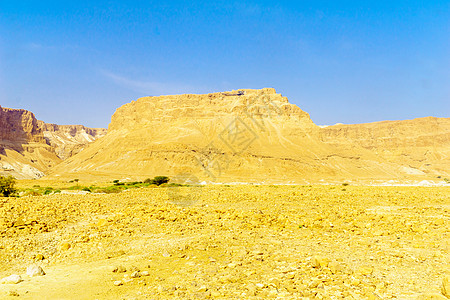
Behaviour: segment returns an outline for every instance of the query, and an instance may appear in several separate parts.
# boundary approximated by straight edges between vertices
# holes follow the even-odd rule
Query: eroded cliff
[[[208,182],[253,182],[298,183],[349,179],[380,180],[394,179],[403,180],[411,178],[422,179],[438,175],[448,176],[449,170],[445,151],[436,151],[437,146],[443,149],[447,146],[449,119],[440,119],[438,127],[430,118],[399,122],[396,131],[379,124],[333,126],[321,129],[313,123],[308,114],[271,89],[256,90],[242,90],[201,95],[185,95],[145,97],[122,106],[114,114],[106,136],[90,145],[86,150],[70,158],[52,170],[53,175],[67,177],[142,178],[158,175],[183,176],[187,174]],[[380,155],[381,152],[400,148],[393,145],[384,147],[391,138],[402,144],[410,157],[421,160],[425,166],[430,160],[430,155],[436,159],[424,169],[410,164],[412,160],[403,158],[404,152]],[[411,135],[411,132],[428,132],[423,135]]]
[[[11,175],[19,179],[26,178],[38,178],[44,176],[47,170],[58,164],[63,160],[80,151],[89,143],[105,134],[106,129],[92,129],[81,126],[47,124],[36,119],[35,115],[31,112],[21,109],[17,109],[5,108],[0,106],[0,175]]]

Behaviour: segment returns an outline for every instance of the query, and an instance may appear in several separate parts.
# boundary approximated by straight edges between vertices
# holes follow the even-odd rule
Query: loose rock
[[[36,265],[30,265],[32,266],[28,266],[27,269],[26,274],[31,277],[38,276],[44,276],[46,274],[42,268],[40,266]]]
[[[3,284],[17,284],[23,281],[20,275],[14,274],[12,275],[11,275],[2,279],[1,282]]]

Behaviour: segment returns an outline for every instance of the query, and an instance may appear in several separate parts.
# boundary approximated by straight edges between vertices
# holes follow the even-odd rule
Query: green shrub
[[[67,190],[80,190],[84,187],[78,185],[76,186],[72,186],[67,188]]]
[[[0,176],[0,192],[4,197],[8,197],[15,193],[16,192],[15,185],[15,181],[14,177],[10,176],[6,177],[2,176]]]
[[[169,177],[165,176],[157,176],[153,178],[151,183],[156,185],[159,186],[165,183],[168,183],[170,181]]]
[[[90,188],[88,187],[84,187],[83,186],[82,191],[85,191],[92,192]]]
[[[118,186],[111,186],[109,187],[108,187],[98,190],[98,192],[109,193],[117,193],[122,191],[122,188]]]

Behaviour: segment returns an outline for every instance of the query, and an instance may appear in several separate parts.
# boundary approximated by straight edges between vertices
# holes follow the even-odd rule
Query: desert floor
[[[14,274],[21,275],[23,282],[0,284],[0,299],[263,299],[267,298],[296,299],[303,297],[314,299],[392,299],[416,299],[420,293],[441,293],[442,280],[450,271],[450,187],[367,187],[334,185],[326,186],[215,186],[197,187],[166,187],[140,188],[114,194],[98,194],[78,195],[61,194],[15,198],[0,198],[0,279]],[[26,270],[32,264],[40,265],[47,275],[30,277]]]

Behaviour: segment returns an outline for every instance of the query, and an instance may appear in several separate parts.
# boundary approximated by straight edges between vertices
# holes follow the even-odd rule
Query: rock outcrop
[[[321,129],[321,137],[324,142],[340,148],[346,149],[350,152],[367,150],[381,158],[385,162],[399,165],[397,172],[413,175],[422,175],[426,174],[438,176],[442,175],[449,176],[450,167],[450,118],[443,118],[427,117],[418,119],[399,121],[386,121],[363,124],[329,126]]]
[[[406,121],[353,125],[343,125],[321,128],[313,123],[308,114],[271,89],[257,90],[246,90],[200,95],[187,95],[144,97],[120,107],[114,114],[106,136],[92,144],[82,152],[70,158],[51,170],[51,174],[66,177],[99,177],[120,179],[129,178],[141,179],[157,175],[188,176],[209,182],[239,182],[296,183],[351,180],[422,180],[449,175],[448,141],[450,136],[450,118],[428,118]]]
[[[58,157],[64,160],[76,154],[81,151],[90,143],[97,139],[106,135],[107,130],[103,128],[88,128],[82,125],[64,125],[50,124],[42,122],[42,126],[44,137],[48,143],[53,147]]]
[[[41,121],[37,120],[34,114],[28,111],[21,109],[16,109],[4,108],[0,106],[0,175],[11,175],[19,179],[43,177],[48,169],[58,164],[63,160],[75,153],[78,153],[87,144],[106,133],[106,129],[92,129],[81,126],[74,126],[68,125],[60,126],[52,124],[47,124]]]

